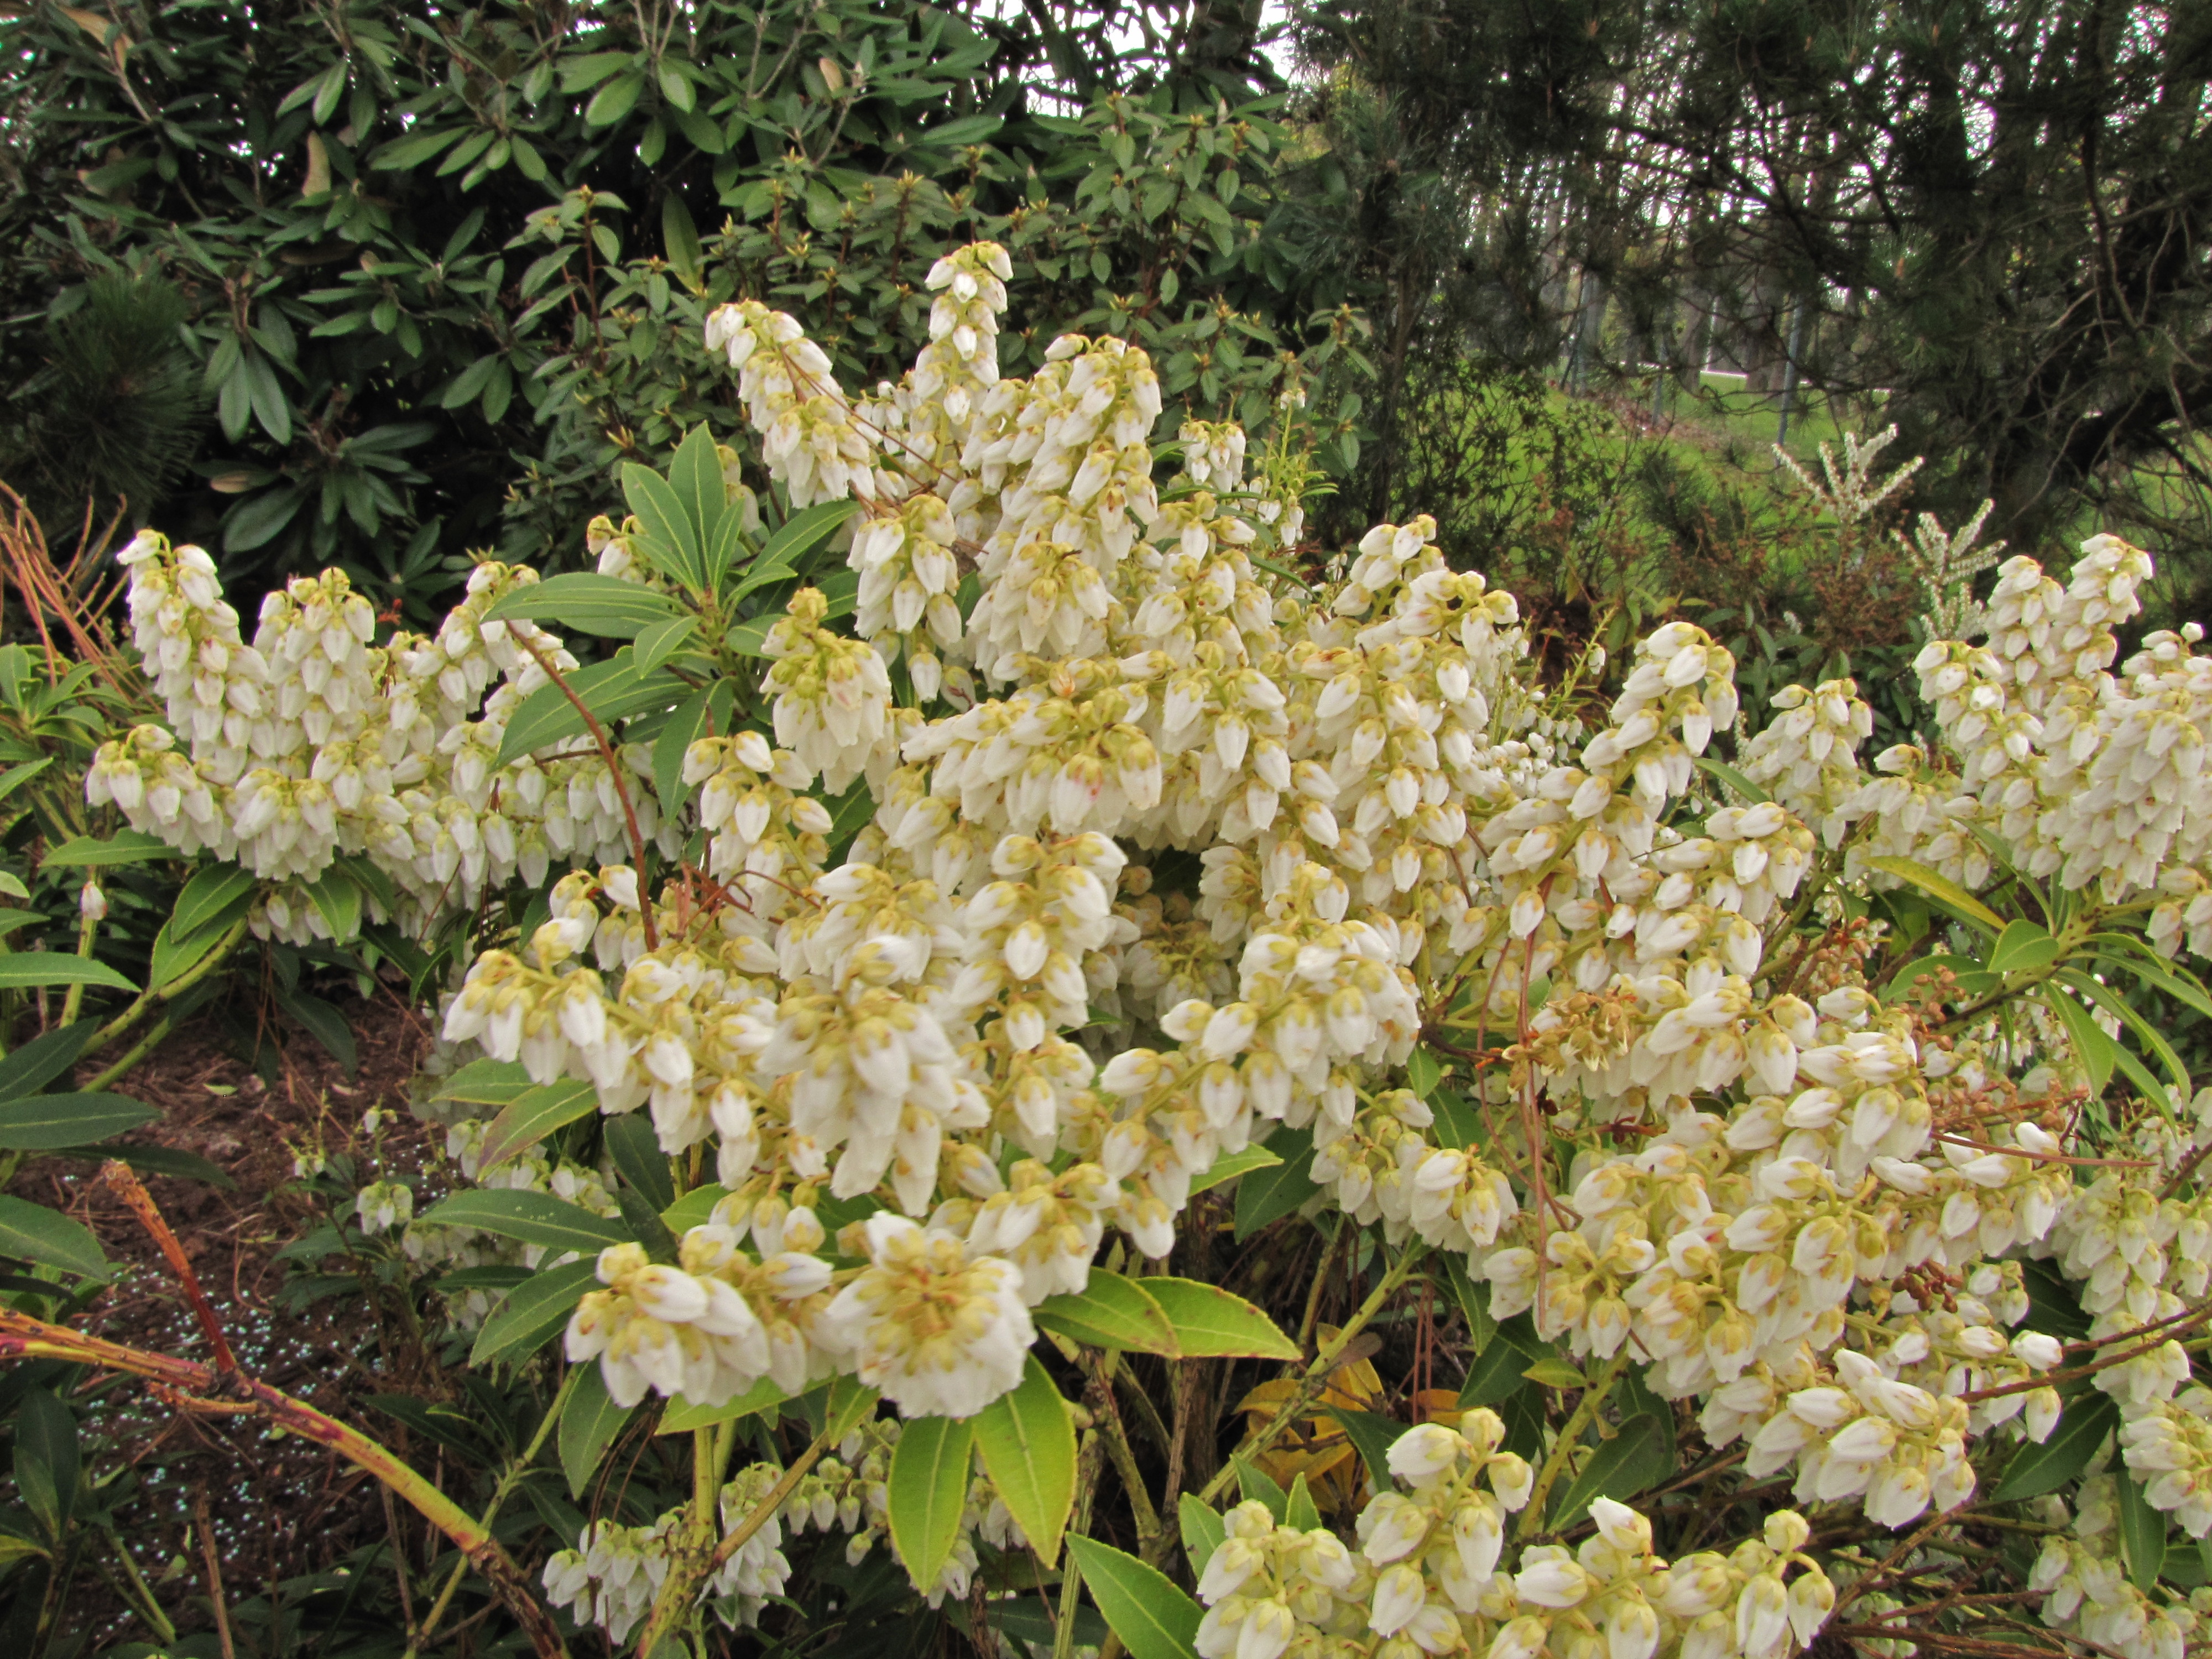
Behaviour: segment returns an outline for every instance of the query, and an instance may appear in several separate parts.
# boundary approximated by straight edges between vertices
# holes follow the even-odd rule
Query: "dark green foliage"
[[[1316,261],[1360,271],[1376,283],[1382,437],[1361,503],[1376,516],[1413,509],[1395,461],[1430,382],[1468,348],[1585,388],[1613,384],[1661,413],[1697,386],[1686,372],[1711,355],[1784,406],[1792,364],[1867,430],[1896,421],[1901,453],[1929,456],[1919,500],[1956,524],[1987,495],[1998,503],[1991,532],[2033,551],[2039,538],[2116,528],[2203,573],[2212,555],[2212,482],[2197,436],[2212,401],[2212,271],[2200,256],[2212,208],[2212,138],[2200,116],[2212,63],[2212,9],[1850,0],[1569,0],[1538,7],[1475,0],[1428,9],[1390,0],[1339,0],[1310,13],[1304,45],[1333,70],[1315,101],[1357,211],[1315,216],[1305,232]],[[1686,376],[1681,390],[1653,386],[1653,363]]]
[[[15,485],[34,513],[63,526],[88,506],[103,514],[119,500],[131,504],[140,519],[179,478],[199,442],[208,401],[180,331],[190,309],[181,291],[166,279],[110,274],[94,278],[77,291],[78,307],[50,321],[44,331],[47,365],[16,391],[0,443],[0,475]]]
[[[854,380],[897,373],[923,339],[926,270],[946,246],[988,234],[1015,250],[1015,327],[1046,332],[1009,342],[1009,370],[1021,372],[1062,328],[1127,332],[1155,353],[1176,399],[1264,416],[1277,384],[1356,343],[1352,319],[1321,318],[1322,292],[1271,228],[1294,171],[1271,114],[1272,72],[1254,55],[1257,7],[1148,8],[1146,50],[1116,60],[1097,19],[1000,21],[903,0],[551,7],[515,0],[461,11],[407,0],[343,0],[337,6],[28,8],[0,21],[8,122],[0,143],[1,305],[22,325],[0,340],[0,367],[19,385],[70,358],[70,396],[37,408],[13,471],[46,494],[131,495],[133,513],[217,549],[242,605],[276,576],[337,562],[420,625],[474,547],[572,562],[612,459],[656,453],[676,429],[703,420],[733,438],[731,377],[704,364],[696,327],[706,304],[746,295],[804,313]],[[90,291],[104,277],[173,283],[185,315],[131,326],[98,350],[45,320],[115,309]],[[137,380],[139,414],[97,407],[99,468],[73,446],[88,387],[137,365],[155,334],[179,341],[182,373]],[[202,387],[213,416],[193,479],[176,477],[192,431],[186,385]],[[1350,416],[1331,407],[1322,429],[1352,440]]]

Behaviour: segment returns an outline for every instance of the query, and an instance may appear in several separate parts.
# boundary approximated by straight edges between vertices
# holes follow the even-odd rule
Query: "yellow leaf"
[[[331,168],[326,149],[319,134],[311,131],[307,137],[307,167],[302,190],[303,198],[313,198],[327,193],[331,188]]]

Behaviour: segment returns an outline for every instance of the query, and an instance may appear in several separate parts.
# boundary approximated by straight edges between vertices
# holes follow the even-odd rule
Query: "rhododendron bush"
[[[1158,451],[1161,394],[1143,352],[1069,336],[1025,381],[997,374],[1006,256],[979,243],[938,264],[930,344],[897,386],[844,389],[796,319],[748,301],[711,316],[766,476],[696,432],[663,474],[625,466],[626,514],[593,526],[599,573],[550,579],[487,562],[436,635],[386,638],[341,574],[292,582],[246,642],[205,554],[143,535],[127,550],[137,641],[170,714],[102,750],[89,787],[140,828],[258,877],[254,928],[293,941],[351,938],[367,921],[467,941],[442,992],[442,1050],[419,1091],[465,1188],[413,1218],[406,1186],[372,1186],[358,1213],[423,1263],[529,1270],[450,1294],[482,1363],[518,1364],[558,1337],[586,1468],[634,1412],[693,1437],[696,1497],[647,1525],[601,1518],[543,1571],[547,1595],[618,1643],[759,1621],[808,1529],[893,1551],[919,1592],[979,1610],[1049,1583],[1063,1659],[1085,1593],[1134,1656],[1775,1659],[1825,1638],[1893,1655],[2078,1645],[2165,1659],[2198,1644],[2212,1500],[2212,1396],[2191,1372],[2212,1305],[2212,1092],[2197,1093],[2158,1011],[2212,1012],[2182,954],[2212,952],[2212,667],[2191,629],[2115,658],[2149,559],[2100,536],[2063,580],[2014,556],[1967,640],[1931,639],[1917,659],[1925,741],[1863,754],[1873,720],[1850,680],[1790,690],[1747,731],[1727,651],[1682,621],[1656,629],[1600,698],[1595,653],[1547,684],[1511,596],[1443,563],[1427,520],[1377,526],[1326,569],[1304,562],[1295,395],[1269,444],[1196,422]],[[1184,1271],[1206,1237],[1318,1226],[1357,1290],[1347,1324],[1299,1326]],[[1439,1302],[1467,1323],[1466,1383],[1359,1410],[1334,1382],[1363,1328]],[[1152,1355],[1172,1375],[1291,1368],[1218,1451],[1187,1382],[1135,1401]],[[1293,1456],[1319,1420],[1358,1455],[1333,1488]],[[813,1435],[802,1455],[753,1460],[787,1402]]]

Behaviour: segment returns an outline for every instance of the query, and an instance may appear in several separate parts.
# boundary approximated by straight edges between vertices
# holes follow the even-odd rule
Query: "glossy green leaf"
[[[46,1084],[66,1073],[82,1054],[100,1028],[97,1021],[82,1020],[49,1031],[23,1044],[0,1062],[0,1101],[17,1099],[40,1091]]]
[[[359,938],[365,908],[363,890],[350,875],[334,863],[307,885],[308,896],[335,942],[343,945]]]
[[[727,1188],[716,1183],[708,1183],[686,1192],[662,1212],[663,1224],[679,1236],[691,1227],[706,1224],[711,1219],[714,1208],[728,1192]]]
[[[991,1403],[975,1419],[975,1443],[1002,1501],[1047,1566],[1056,1564],[1060,1540],[1076,1496],[1077,1441],[1066,1401],[1034,1352],[1025,1356],[1023,1380],[1016,1389]]]
[[[109,1264],[96,1237],[81,1224],[46,1207],[12,1196],[0,1195],[0,1255],[52,1267],[89,1278],[104,1279],[109,1275]]]
[[[1601,1497],[1625,1503],[1675,1472],[1657,1417],[1640,1414],[1622,1422],[1611,1438],[1599,1443],[1566,1491],[1558,1498],[1552,1515],[1547,1518],[1547,1529],[1556,1532],[1572,1526],[1583,1516],[1593,1500]]]
[[[712,685],[696,690],[678,706],[653,740],[653,752],[654,789],[665,817],[680,813],[693,787],[683,781],[685,757],[692,744],[708,733],[710,724],[715,731],[726,731],[733,693],[728,680],[717,678]]]
[[[422,1218],[428,1224],[483,1231],[556,1251],[583,1251],[593,1255],[608,1246],[631,1241],[629,1230],[619,1221],[604,1218],[547,1194],[525,1190],[474,1190],[458,1193],[441,1202]]]
[[[719,450],[708,428],[703,424],[695,427],[683,440],[671,465],[668,484],[691,531],[696,548],[702,552],[714,544],[715,534],[726,510],[726,493]],[[680,202],[672,193],[666,200],[676,214],[684,214]]]
[[[2007,925],[1995,945],[1986,964],[1988,970],[2000,975],[2041,970],[2058,960],[2061,945],[2043,927],[2025,920],[2016,920]]]
[[[592,743],[587,722],[574,704],[580,700],[612,738],[612,723],[645,711],[672,708],[689,695],[690,688],[667,670],[643,672],[626,647],[611,660],[582,667],[563,675],[564,684],[543,685],[526,697],[508,721],[496,763],[503,766],[521,757],[560,744],[583,747]]]
[[[673,577],[694,593],[703,588],[703,547],[696,525],[673,487],[652,468],[629,462],[621,467],[621,478],[629,509],[638,520]]]
[[[859,501],[848,498],[815,505],[793,514],[764,541],[757,563],[764,566],[781,567],[795,571],[802,568],[802,561],[830,538],[839,526],[861,509]]]
[[[163,1115],[157,1109],[125,1097],[110,1093],[73,1093],[24,1097],[0,1103],[0,1151],[44,1151],[92,1145],[158,1120]]]
[[[1427,1101],[1442,1080],[1443,1070],[1442,1063],[1425,1044],[1417,1044],[1409,1054],[1407,1062],[1407,1078],[1408,1085],[1418,1098]]]
[[[480,1170],[490,1169],[535,1145],[561,1127],[597,1111],[597,1092],[587,1081],[565,1079],[550,1085],[531,1086],[501,1108],[487,1129],[478,1153]]]
[[[664,198],[662,220],[664,247],[669,266],[686,287],[696,294],[704,292],[702,253],[696,228],[678,192],[672,189]]]
[[[17,1492],[52,1542],[60,1543],[74,1512],[81,1482],[82,1465],[76,1419],[65,1403],[46,1387],[27,1389],[15,1408],[13,1471]]]
[[[1141,1281],[1142,1289],[1158,1304],[1173,1332],[1177,1351],[1185,1358],[1251,1358],[1293,1360],[1302,1357],[1297,1344],[1255,1305],[1217,1286],[1175,1277],[1148,1276]]]
[[[1996,935],[2002,933],[2005,925],[2002,918],[1958,884],[1914,860],[1897,856],[1881,856],[1869,860],[1869,866],[1915,887],[1958,916]]]
[[[972,1421],[936,1418],[907,1419],[892,1453],[885,1492],[889,1527],[894,1547],[917,1592],[933,1587],[958,1536],[960,1517],[968,1493],[975,1427]]]
[[[1285,1522],[1287,1513],[1288,1494],[1273,1479],[1249,1461],[1240,1457],[1234,1463],[1241,1497],[1244,1501],[1261,1503],[1278,1523]]]
[[[628,1423],[635,1408],[617,1405],[607,1391],[599,1365],[593,1362],[577,1370],[557,1429],[557,1454],[572,1496],[581,1500],[605,1452]]]
[[[714,1426],[723,1422],[772,1411],[792,1398],[770,1378],[763,1377],[749,1389],[717,1407],[690,1402],[679,1396],[669,1401],[655,1431],[661,1436],[690,1432],[697,1428]]]
[[[1745,804],[1755,805],[1767,803],[1771,798],[1738,769],[1709,757],[1698,757],[1695,763],[1698,769],[1723,783]]]
[[[432,1099],[503,1107],[537,1086],[520,1062],[481,1058],[471,1061],[435,1086]]]
[[[1313,1498],[1304,1472],[1296,1474],[1286,1495],[1285,1521],[1287,1526],[1300,1531],[1312,1531],[1322,1526],[1322,1516]]]
[[[641,1112],[611,1116],[605,1120],[603,1133],[605,1147],[621,1180],[648,1203],[654,1218],[675,1201],[676,1194],[667,1155],[662,1151],[649,1114]]]
[[[645,628],[685,614],[682,605],[665,594],[636,583],[593,573],[572,573],[555,576],[508,594],[484,613],[487,622],[512,618],[556,623],[564,629],[610,638],[631,639]]]
[[[1523,1368],[1520,1375],[1549,1388],[1562,1389],[1578,1389],[1589,1386],[1589,1380],[1581,1370],[1563,1358],[1554,1356],[1547,1356]]]
[[[1160,1305],[1134,1280],[1094,1267],[1084,1291],[1050,1297],[1031,1310],[1036,1325],[1088,1346],[1152,1352],[1173,1357],[1178,1352],[1174,1331]]]
[[[150,836],[141,830],[119,830],[104,842],[94,836],[77,836],[75,841],[65,841],[38,860],[40,868],[51,865],[71,865],[75,867],[95,867],[99,865],[143,865],[150,858],[180,858],[185,855],[158,836]]]
[[[483,1324],[471,1352],[471,1364],[479,1365],[496,1360],[515,1361],[529,1356],[563,1328],[579,1301],[588,1291],[598,1288],[595,1254],[590,1258],[541,1271],[512,1291]]]
[[[2118,1051],[2112,1042],[2079,1001],[2055,988],[2049,988],[2042,999],[2066,1027],[2095,1091],[2100,1092],[2108,1082],[2117,1062]]]
[[[1978,997],[1998,988],[2000,976],[1987,970],[1975,959],[1947,952],[1936,952],[1906,963],[1892,975],[1881,989],[1881,997],[1886,1002],[1894,1002],[1912,994],[1915,984],[1919,979],[1945,968],[1952,971],[1962,993]]]
[[[199,967],[222,945],[225,933],[235,920],[234,916],[216,927],[204,928],[180,939],[173,933],[173,921],[165,921],[153,942],[149,962],[149,983],[157,990],[169,988]]]
[[[2167,1516],[2148,1503],[2141,1483],[2116,1458],[2113,1471],[2118,1489],[2120,1544],[2128,1577],[2138,1589],[2148,1592],[2154,1586],[2165,1565],[2167,1543]]]
[[[2010,1502],[2041,1496],[2079,1478],[2118,1425],[2118,1407],[2110,1396],[2093,1389],[2084,1390],[2069,1401],[2060,1419],[2044,1443],[2024,1443],[2006,1466],[2004,1474],[1989,1495],[1989,1502]]]
[[[634,644],[635,659],[639,672],[648,673],[661,667],[690,644],[699,630],[698,618],[687,616],[657,623],[640,633]]]
[[[250,896],[256,883],[252,873],[233,864],[215,864],[198,870],[187,882],[178,896],[169,924],[180,939],[222,921],[235,902]]]
[[[2157,1027],[2112,989],[2077,969],[2063,969],[2056,976],[2088,1003],[2094,1003],[2116,1018],[2165,1069],[2181,1098],[2193,1094],[2190,1073],[2179,1055]],[[2136,1083],[2154,1099],[2160,1091],[2154,1079],[2147,1084],[2136,1068],[2125,1066],[2129,1057],[2123,1048],[2114,1056]]]
[[[1240,1182],[1237,1195],[1234,1236],[1239,1242],[1297,1209],[1322,1189],[1310,1174],[1314,1154],[1310,1132],[1303,1130],[1279,1129],[1264,1144],[1281,1162],[1250,1173]]]
[[[1191,1181],[1188,1192],[1193,1195],[1223,1184],[1255,1170],[1277,1166],[1283,1161],[1263,1145],[1254,1144],[1237,1152],[1221,1155],[1204,1171]]]
[[[1376,1491],[1389,1490],[1392,1478],[1387,1467],[1389,1449],[1407,1431],[1407,1426],[1377,1413],[1332,1406],[1328,1414],[1342,1429],[1358,1451]]]
[[[1225,1539],[1225,1522],[1221,1514],[1200,1500],[1195,1495],[1186,1492],[1180,1496],[1178,1506],[1179,1529],[1193,1579],[1201,1577],[1213,1552]]]
[[[0,954],[0,988],[53,988],[76,985],[127,991],[137,988],[120,973],[94,959],[67,953],[33,951]]]
[[[1091,1538],[1077,1535],[1067,1540],[1070,1552],[1100,1613],[1133,1659],[1191,1659],[1202,1613],[1198,1604],[1163,1574],[1133,1556]]]
[[[278,1006],[309,1032],[337,1061],[349,1077],[357,1070],[357,1048],[352,1024],[340,1009],[325,999],[297,988],[287,989],[279,984],[275,994]]]

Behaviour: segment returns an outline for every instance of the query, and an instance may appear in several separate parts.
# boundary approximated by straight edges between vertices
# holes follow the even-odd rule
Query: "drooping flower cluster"
[[[1589,1507],[1597,1530],[1577,1549],[1542,1544],[1521,1550],[1515,1569],[1502,1569],[1509,1516],[1528,1503],[1534,1474],[1521,1458],[1497,1449],[1504,1427],[1492,1412],[1476,1410],[1455,1428],[1435,1423],[1408,1431],[1390,1448],[1389,1469],[1404,1490],[1378,1492],[1358,1517],[1356,1553],[1327,1530],[1301,1530],[1277,1522],[1263,1504],[1248,1501],[1229,1512],[1224,1540],[1201,1567],[1198,1595],[1208,1607],[1195,1642],[1203,1659],[1264,1659],[1333,1654],[1383,1659],[1471,1652],[1503,1659],[1606,1653],[1620,1659],[1778,1659],[1811,1643],[1835,1601],[1833,1587],[1804,1550],[1810,1528],[1790,1510],[1769,1516],[1762,1539],[1741,1543],[1730,1555],[1701,1552],[1670,1564],[1653,1554],[1650,1522],[1629,1506],[1600,1497]]]
[[[724,1189],[668,1261],[608,1249],[567,1339],[623,1403],[659,1394],[705,1403],[853,1374],[911,1414],[973,1415],[1017,1383],[1042,1301],[1081,1291],[1113,1235],[1159,1259],[1208,1171],[1273,1136],[1306,1137],[1325,1200],[1394,1245],[1420,1238],[1593,1376],[1626,1368],[1805,1504],[1847,1502],[1899,1527],[1973,1496],[1975,1440],[2048,1437],[2064,1346],[2033,1328],[2020,1260],[2042,1257],[2077,1288],[2093,1346],[2110,1349],[2205,1293],[2212,1215],[2167,1139],[2077,1181],[2095,1069],[2076,1021],[2101,985],[2033,958],[1969,996],[1942,975],[1887,981],[1869,896],[1909,881],[1950,905],[1922,948],[1955,964],[1969,943],[1950,884],[1984,891],[2009,858],[2048,921],[2077,900],[2166,953],[2212,951],[2212,808],[2203,765],[2212,679],[2195,629],[2154,635],[2112,672],[2148,558],[2099,537],[2063,585],[2020,557],[1999,572],[1984,642],[1934,638],[1914,665],[1933,729],[1863,763],[1874,717],[1849,679],[1778,693],[1772,722],[1716,764],[1740,710],[1730,653],[1686,621],[1655,629],[1589,718],[1540,685],[1513,597],[1447,565],[1426,518],[1371,528],[1320,592],[1272,568],[1297,517],[1248,489],[1243,434],[1191,422],[1178,476],[1154,477],[1159,377],[1123,342],[1063,337],[1026,380],[997,372],[1006,255],[979,244],[933,270],[932,345],[900,383],[848,395],[796,319],[748,301],[708,321],[792,508],[853,498],[851,635],[823,590],[802,587],[765,629],[764,720],[699,738],[683,757],[684,805],[663,811],[641,744],[618,754],[664,879],[631,866],[613,780],[594,748],[501,758],[515,708],[570,659],[550,633],[484,617],[529,576],[487,565],[437,635],[379,645],[339,576],[294,583],[244,645],[204,555],[132,544],[134,623],[172,720],[104,750],[92,791],[180,846],[239,856],[273,882],[264,926],[312,928],[306,883],[340,857],[366,859],[424,915],[565,865],[532,933],[489,941],[444,1010],[444,1034],[544,1085],[586,1083],[603,1114],[647,1112],[661,1150]],[[1778,1654],[1816,1630],[1827,1604],[1792,1514],[1729,1555],[1662,1563],[1632,1511],[1594,1505],[1597,1536],[1498,1571],[1491,1534],[1516,1480],[1479,1413],[1450,1447],[1424,1430],[1352,1550],[1240,1510],[1212,1584],[1204,1644],[1264,1659],[1309,1638],[1450,1651],[1477,1626],[1493,1654]],[[2199,1534],[2212,1525],[2212,1462],[2180,1344],[2153,1340],[2094,1376],[2122,1408],[2121,1451],[2153,1504]],[[461,1164],[612,1209],[602,1175],[547,1152],[481,1160],[489,1127],[465,1115],[450,1130]],[[665,592],[642,536],[609,520],[592,532],[604,571]],[[605,1550],[562,1582],[618,1611],[635,1575]],[[864,780],[875,810],[863,824],[827,804]],[[1831,489],[1871,500],[1858,448]],[[362,1213],[403,1219],[381,1190]]]

